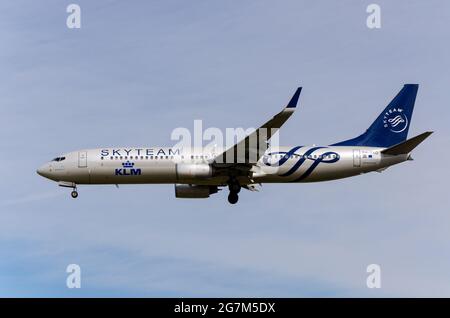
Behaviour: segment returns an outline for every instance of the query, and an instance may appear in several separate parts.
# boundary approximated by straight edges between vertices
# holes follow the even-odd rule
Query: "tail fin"
[[[409,153],[428,137],[434,132],[429,131],[421,134],[405,141],[386,149],[382,150],[381,153],[389,155],[396,155],[407,154]]]
[[[411,121],[414,105],[418,89],[418,84],[406,84],[402,89],[388,105],[367,130],[361,136],[334,144],[334,146],[360,146],[383,147],[389,147],[401,143],[407,139],[408,132]]]

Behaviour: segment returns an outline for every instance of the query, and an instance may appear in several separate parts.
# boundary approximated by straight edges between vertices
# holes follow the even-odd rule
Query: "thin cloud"
[[[24,195],[23,197],[16,198],[12,199],[4,200],[0,202],[0,206],[4,207],[8,206],[12,206],[22,204],[39,201],[45,200],[61,196],[66,193],[59,191],[54,191],[41,193]]]

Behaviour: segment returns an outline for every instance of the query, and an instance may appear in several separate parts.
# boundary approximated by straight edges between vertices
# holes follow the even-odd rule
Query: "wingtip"
[[[303,87],[298,87],[296,91],[290,101],[286,107],[287,108],[295,108],[297,105],[302,88]]]

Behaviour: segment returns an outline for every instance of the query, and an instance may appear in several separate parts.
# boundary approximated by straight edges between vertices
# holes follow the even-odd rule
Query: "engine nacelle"
[[[208,164],[185,164],[181,163],[176,165],[176,174],[178,179],[184,179],[203,178],[207,178],[212,176],[213,172],[213,168]]]
[[[178,198],[207,198],[212,194],[218,192],[218,190],[217,186],[200,185],[180,184],[175,184],[175,196]]]

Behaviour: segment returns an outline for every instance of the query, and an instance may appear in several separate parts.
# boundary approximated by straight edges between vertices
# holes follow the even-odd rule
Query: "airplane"
[[[270,146],[270,139],[290,117],[296,109],[302,88],[297,88],[294,95],[284,109],[260,127],[230,148],[221,147],[217,148],[193,147],[188,148],[160,147],[120,147],[77,150],[61,155],[39,167],[37,173],[46,178],[58,182],[59,186],[72,188],[71,197],[78,198],[77,185],[120,184],[174,184],[176,198],[207,198],[225,187],[229,189],[228,202],[233,205],[238,202],[238,194],[242,188],[252,191],[258,191],[263,183],[296,183],[326,181],[350,177],[375,171],[380,172],[393,165],[412,160],[410,152],[434,132],[428,131],[409,139],[407,137],[419,84],[406,84],[364,133],[354,138],[324,146],[311,145],[307,146]]]

